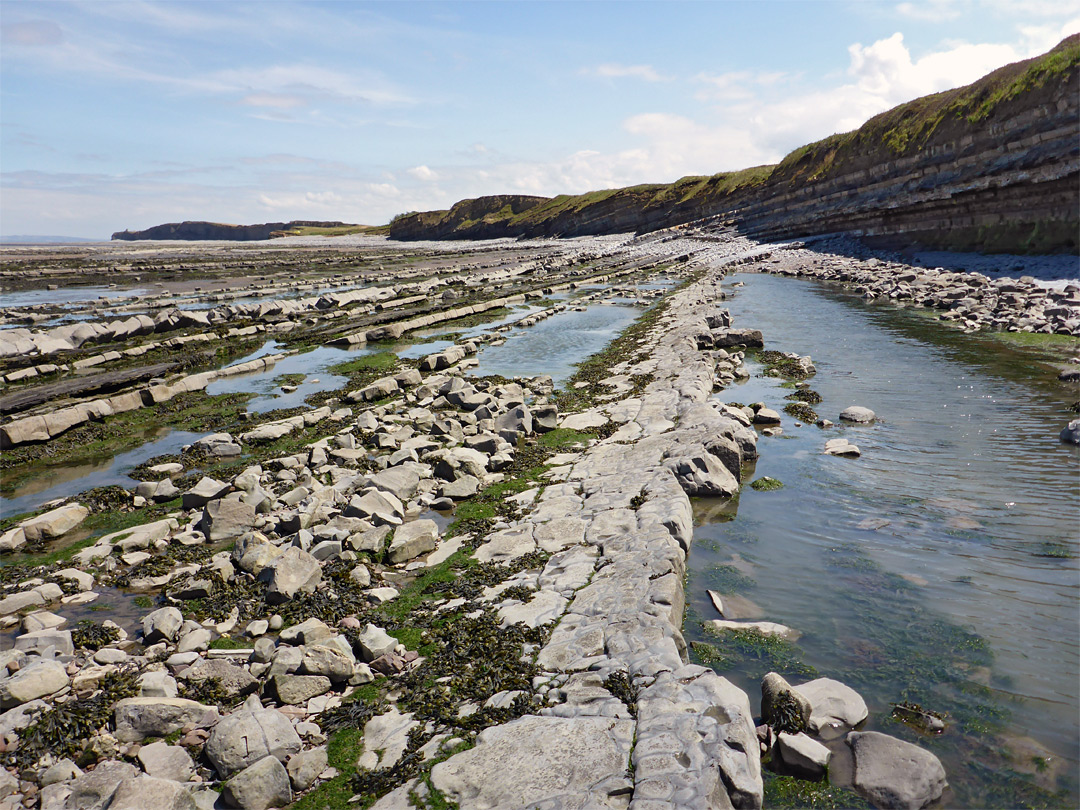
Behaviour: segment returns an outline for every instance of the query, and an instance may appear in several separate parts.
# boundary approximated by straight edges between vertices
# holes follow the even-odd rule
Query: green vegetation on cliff
[[[719,215],[740,225],[756,218],[749,232],[771,232],[769,221],[779,209],[782,225],[815,233],[846,227],[863,228],[860,224],[827,221],[811,204],[784,210],[784,200],[796,193],[804,203],[819,194],[857,191],[869,182],[901,181],[911,168],[896,161],[912,157],[920,167],[947,163],[968,149],[993,148],[995,141],[1015,140],[1014,130],[1006,136],[1001,124],[1014,119],[1022,127],[1054,115],[1059,123],[1045,123],[1044,129],[1058,126],[1076,104],[1080,34],[1066,39],[1047,54],[1000,68],[970,85],[916,99],[876,116],[855,131],[835,135],[793,150],[780,163],[713,175],[686,177],[669,184],[650,184],[550,198],[502,196],[463,200],[447,211],[416,212],[396,217],[390,224],[391,239],[457,239],[570,236],[624,232],[647,232]],[[1018,215],[990,226],[945,223],[929,241],[947,249],[982,249],[1027,252],[1075,250],[1076,206],[1057,201],[1052,214]],[[969,170],[979,177],[993,168],[979,163]],[[1035,161],[1060,162],[1060,154],[1040,155]],[[807,188],[827,180],[839,188]],[[873,199],[861,214],[878,211]],[[1024,200],[1013,207],[1026,211],[1030,206]],[[1070,191],[1052,193],[1075,196],[1075,181]],[[895,203],[895,193],[881,193]],[[1068,186],[1068,177],[1054,182]]]

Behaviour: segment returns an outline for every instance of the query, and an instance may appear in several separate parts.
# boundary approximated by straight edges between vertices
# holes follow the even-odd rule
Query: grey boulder
[[[125,780],[119,784],[108,806],[109,810],[196,810],[196,803],[190,792],[179,782],[147,775],[142,775],[135,778]]]
[[[439,534],[438,525],[431,519],[422,519],[403,524],[396,529],[388,550],[388,560],[392,565],[408,561],[435,549]]]
[[[183,747],[170,745],[162,741],[158,741],[141,747],[137,756],[147,775],[160,779],[171,780],[177,782],[186,782],[193,773],[194,766],[191,757]]]
[[[289,775],[284,766],[277,758],[268,755],[260,759],[237,774],[226,784],[221,796],[228,805],[245,810],[265,810],[272,807],[283,807],[291,803],[293,798]]]
[[[213,724],[218,718],[217,707],[204,705],[191,700],[179,698],[147,697],[135,697],[121,700],[114,706],[115,735],[121,742],[136,742],[150,736],[162,738],[186,725],[205,726]]]
[[[827,678],[819,678],[793,688],[810,702],[811,710],[808,727],[811,732],[820,735],[830,729],[853,729],[867,718],[868,710],[864,700],[857,692],[839,681]]]
[[[255,507],[244,502],[224,499],[219,499],[210,502],[205,506],[202,519],[202,530],[210,542],[214,542],[236,538],[248,531],[254,525],[256,512]]]
[[[282,761],[302,749],[301,741],[289,720],[281,713],[273,709],[252,710],[243,710],[223,718],[212,730],[205,749],[208,758],[223,779],[253,764],[266,756],[272,756]]]
[[[262,569],[259,575],[261,580],[268,583],[266,599],[271,603],[280,603],[290,600],[298,593],[312,593],[320,581],[322,573],[319,561],[299,548],[292,546]]]
[[[940,798],[947,784],[944,768],[935,755],[915,745],[878,732],[850,732],[845,740],[854,754],[854,787],[881,810],[919,810]]]
[[[65,668],[61,663],[51,660],[44,660],[21,669],[9,678],[0,678],[0,708],[7,709],[47,696],[67,686],[70,682]]]
[[[161,641],[172,643],[176,641],[179,632],[184,622],[183,615],[176,607],[165,607],[151,613],[142,620],[142,625],[145,645],[151,645]]]

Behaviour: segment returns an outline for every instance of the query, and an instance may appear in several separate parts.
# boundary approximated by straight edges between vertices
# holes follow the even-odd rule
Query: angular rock
[[[164,737],[187,725],[199,727],[213,724],[219,716],[217,708],[181,698],[135,697],[121,700],[114,706],[115,737],[122,742],[137,742],[150,736]]]
[[[139,747],[138,758],[146,774],[152,777],[180,782],[187,782],[194,770],[194,764],[186,749],[181,746],[171,745],[161,741]]]
[[[63,655],[70,655],[74,653],[74,647],[70,630],[45,629],[22,634],[15,639],[15,649],[31,654],[41,654],[53,647],[57,653]]]
[[[851,444],[847,439],[841,438],[827,440],[824,449],[824,453],[828,455],[851,457],[859,457],[861,452],[858,446]]]
[[[304,704],[311,698],[324,694],[330,690],[331,682],[329,678],[321,675],[307,675],[277,674],[272,679],[273,689],[280,703],[290,705]]]
[[[368,518],[378,523],[397,525],[401,523],[404,512],[404,506],[400,500],[391,493],[381,491],[374,488],[370,488],[361,494],[355,495],[350,501],[345,511],[346,515],[352,517]]]
[[[826,746],[803,733],[793,735],[782,731],[777,737],[776,749],[787,771],[801,778],[812,780],[822,779],[827,773],[831,752]]]
[[[178,782],[162,778],[156,778],[150,775],[144,775],[131,779],[125,780],[119,784],[108,805],[109,810],[196,810],[196,803],[190,792]]]
[[[279,633],[279,638],[282,643],[293,645],[313,645],[334,635],[334,631],[318,618],[312,617],[299,624],[284,629]]]
[[[878,732],[850,732],[845,740],[854,754],[854,787],[878,807],[884,810],[918,810],[940,798],[947,784],[944,769],[935,755],[917,746]]]
[[[182,673],[186,680],[196,682],[213,678],[218,680],[223,691],[230,696],[246,695],[257,690],[260,683],[245,669],[222,659],[201,659]]]
[[[109,760],[99,764],[94,770],[82,774],[70,784],[71,792],[66,806],[83,810],[103,810],[122,782],[136,777],[137,769],[129,763],[116,760]]]
[[[142,624],[145,645],[151,645],[161,641],[165,641],[171,643],[176,641],[180,629],[184,622],[183,615],[176,607],[165,607],[157,610],[144,617]]]
[[[368,481],[369,485],[392,495],[401,501],[407,501],[416,495],[419,487],[420,477],[416,471],[407,467],[398,466],[380,472],[370,477]]]
[[[827,678],[819,678],[794,687],[795,691],[801,694],[810,702],[811,710],[809,721],[809,731],[820,735],[828,728],[849,730],[856,727],[868,717],[868,710],[864,700],[855,690],[838,681]]]
[[[850,406],[842,411],[839,416],[841,420],[858,423],[868,423],[876,420],[876,414],[871,409],[860,406]]]
[[[217,499],[207,504],[204,510],[201,526],[203,532],[211,543],[238,537],[250,529],[254,525],[256,513],[254,506],[238,501],[223,499]]]
[[[396,528],[388,552],[388,560],[390,564],[397,564],[411,560],[427,552],[434,550],[437,544],[439,532],[438,525],[431,519],[422,519],[403,524]]]
[[[309,788],[327,766],[327,750],[325,746],[299,752],[290,758],[287,765],[287,769],[294,791],[301,792]]]
[[[376,625],[369,623],[361,633],[359,639],[363,661],[368,663],[385,654],[394,650],[399,642]]]
[[[221,796],[228,805],[246,810],[265,810],[272,807],[283,807],[293,802],[293,797],[289,775],[284,766],[276,757],[267,755],[238,773],[227,782]]]
[[[352,677],[355,667],[355,659],[350,648],[348,652],[333,647],[321,646],[306,647],[300,669],[303,674],[324,676],[337,683],[348,681]]]
[[[51,660],[44,660],[18,670],[14,675],[6,678],[0,678],[0,708],[7,709],[47,696],[69,685],[70,681],[65,668],[61,663]]]
[[[89,509],[79,504],[67,504],[24,522],[20,524],[25,540],[33,543],[61,536],[79,525],[89,514]]]
[[[319,562],[309,554],[294,546],[289,548],[282,554],[270,562],[258,575],[261,580],[268,583],[266,598],[269,603],[278,603],[290,600],[298,593],[312,593],[321,579],[322,574]]]
[[[231,488],[230,484],[221,482],[211,478],[204,476],[199,482],[182,496],[182,508],[186,510],[204,507],[208,503],[225,495]]]

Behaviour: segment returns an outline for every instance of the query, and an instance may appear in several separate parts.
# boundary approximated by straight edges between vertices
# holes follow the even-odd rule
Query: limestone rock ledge
[[[567,535],[569,548],[553,556],[538,579],[541,589],[572,597],[537,660],[561,702],[528,716],[483,731],[475,748],[457,754],[432,769],[432,784],[452,800],[472,808],[688,808],[761,808],[763,791],[757,740],[748,695],[709,669],[689,664],[681,631],[684,603],[683,582],[693,523],[689,495],[713,491],[713,478],[737,491],[739,463],[756,455],[754,432],[710,403],[716,364],[710,352],[698,350],[699,336],[721,320],[715,303],[723,298],[718,280],[709,277],[672,296],[639,361],[615,372],[654,375],[642,395],[598,408],[624,428],[586,451],[566,470],[564,482],[546,487],[535,510],[511,530],[524,554],[537,539]],[[403,794],[397,791],[374,805],[381,810],[397,806]],[[619,437],[641,437],[624,445]]]

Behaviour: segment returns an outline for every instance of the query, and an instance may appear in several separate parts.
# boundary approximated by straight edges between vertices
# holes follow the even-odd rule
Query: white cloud
[[[419,180],[426,182],[431,182],[437,180],[438,178],[437,174],[425,165],[421,165],[408,169],[406,173]]]
[[[297,64],[281,64],[263,68],[243,68],[220,71],[207,77],[208,81],[227,93],[246,93],[250,96],[269,98],[278,97],[305,100],[321,97],[341,101],[380,104],[410,104],[414,100],[377,75],[351,75],[313,65]]]
[[[605,63],[592,68],[587,68],[580,71],[586,75],[593,75],[605,78],[635,78],[651,82],[667,81],[667,78],[659,74],[652,66],[643,64],[639,65],[624,65],[616,63]]]

